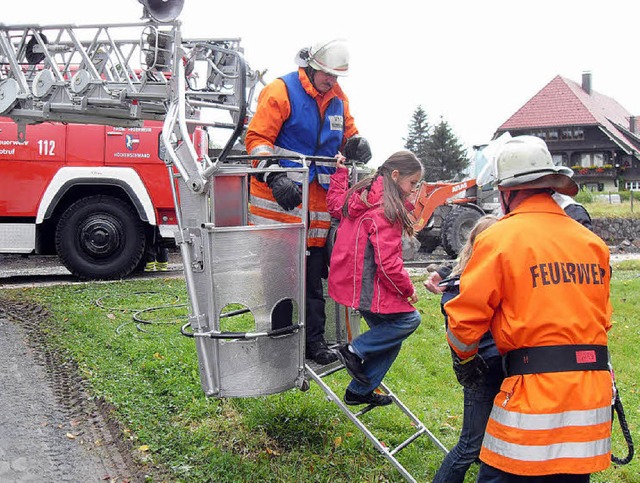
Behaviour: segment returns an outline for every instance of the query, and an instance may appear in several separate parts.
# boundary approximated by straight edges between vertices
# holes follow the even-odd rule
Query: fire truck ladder
[[[24,136],[25,124],[50,121],[99,124],[126,127],[141,127],[144,120],[164,120],[171,105],[177,102],[183,104],[183,121],[171,140],[177,144],[197,125],[230,131],[229,142],[224,147],[221,157],[226,156],[241,133],[248,114],[247,109],[255,87],[261,80],[261,74],[246,66],[238,38],[219,38],[183,39],[178,20],[159,23],[149,19],[138,23],[82,25],[0,25],[0,115],[7,115],[19,124],[19,136]],[[176,76],[181,76],[185,86],[179,95]],[[231,116],[231,122],[218,115]]]

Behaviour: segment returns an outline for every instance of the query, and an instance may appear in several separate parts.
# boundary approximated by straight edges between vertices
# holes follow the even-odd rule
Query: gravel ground
[[[108,419],[108,411],[84,393],[81,381],[74,369],[41,344],[43,335],[39,329],[39,321],[46,320],[46,313],[35,307],[8,306],[0,299],[0,400],[0,482],[121,482],[144,481],[139,471],[131,461],[130,453],[117,438],[119,432]]]

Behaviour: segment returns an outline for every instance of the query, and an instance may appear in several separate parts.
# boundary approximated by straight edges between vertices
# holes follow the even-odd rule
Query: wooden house
[[[499,127],[494,138],[505,132],[509,132],[513,136],[526,134],[535,135],[545,140],[556,163],[571,167],[575,171],[574,178],[581,187],[595,191],[640,190],[640,126],[637,126],[636,118],[612,98],[594,91],[591,87],[591,73],[584,72],[581,85],[559,75],[554,78]]]

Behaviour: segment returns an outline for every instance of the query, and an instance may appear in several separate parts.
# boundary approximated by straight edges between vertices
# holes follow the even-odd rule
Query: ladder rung
[[[406,440],[391,451],[390,452],[391,456],[396,454],[407,446],[416,439],[426,432],[426,428],[422,427]]]
[[[355,417],[358,418],[363,415],[367,413],[376,407],[377,406],[371,405],[366,406],[366,407],[354,414]]]
[[[316,362],[307,361],[306,365],[312,369],[316,375],[322,378],[333,374],[341,370],[344,366],[339,362],[341,361],[336,361],[326,365],[321,365],[314,363]]]

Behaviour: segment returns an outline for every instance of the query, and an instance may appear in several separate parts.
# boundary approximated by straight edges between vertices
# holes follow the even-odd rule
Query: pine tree
[[[414,153],[421,161],[426,166],[427,147],[430,134],[430,127],[428,123],[427,112],[419,105],[414,112],[409,127],[409,133],[405,141],[404,147]]]
[[[434,126],[427,142],[425,159],[426,170],[425,177],[426,181],[451,180],[461,176],[469,165],[469,161],[466,149],[453,132],[447,121],[441,117],[439,123]]]
[[[415,153],[425,167],[425,181],[450,180],[461,176],[469,165],[466,149],[453,132],[447,121],[441,117],[439,123],[431,127],[428,122],[428,115],[422,106],[418,106],[413,113],[409,128],[409,132],[405,140],[405,148]]]

